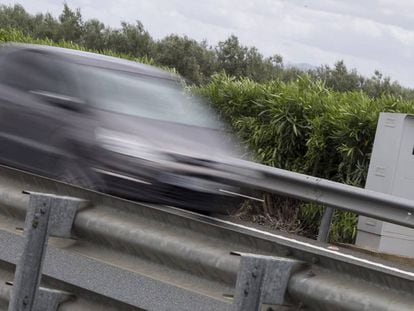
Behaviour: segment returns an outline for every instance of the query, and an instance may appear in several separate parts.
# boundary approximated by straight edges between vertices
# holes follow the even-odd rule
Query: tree
[[[218,43],[216,50],[218,70],[224,70],[229,75],[240,77],[247,77],[260,82],[267,81],[273,79],[281,78],[281,73],[283,70],[283,60],[281,56],[276,54],[276,55],[266,58],[254,47],[248,47],[241,45],[237,37],[233,35],[226,40]]]
[[[87,47],[88,49],[92,49],[100,51],[106,49],[105,42],[105,25],[96,19],[92,19],[85,22],[83,26],[83,33],[81,39],[81,43]]]
[[[81,13],[79,8],[74,11],[70,9],[66,3],[64,3],[64,7],[62,12],[59,18],[60,23],[59,32],[59,36],[61,40],[79,42],[81,37],[83,33],[83,25]]]
[[[364,82],[364,78],[358,74],[354,68],[350,72],[347,68],[343,60],[335,62],[333,70],[327,65],[323,65],[319,67],[315,70],[310,72],[311,76],[312,76],[316,79],[324,81],[326,86],[340,92],[352,91],[356,90],[360,90]]]
[[[121,32],[123,39],[123,46],[121,47],[120,52],[131,53],[136,56],[148,56],[152,53],[153,45],[153,40],[149,33],[145,30],[143,25],[140,21],[136,21],[136,25],[124,22],[121,23],[122,28]]]
[[[0,5],[0,28],[14,28],[19,30],[26,34],[30,35],[32,32],[34,27],[33,18],[30,14],[28,14],[22,6],[18,4],[12,6]]]
[[[173,67],[184,77],[191,82],[198,84],[204,82],[214,73],[216,65],[213,50],[208,49],[205,41],[200,43],[186,36],[182,37],[177,35],[170,35],[157,42],[154,54],[154,60],[158,63],[166,66]]]
[[[33,30],[32,34],[30,34],[36,38],[40,38],[42,39],[47,38],[55,41],[59,41],[60,37],[59,36],[59,31],[60,25],[58,21],[49,13],[45,13],[47,14],[37,14],[34,19],[34,23],[36,26]]]
[[[246,55],[248,51],[247,47],[241,46],[237,37],[232,34],[227,40],[219,42],[216,48],[216,52],[218,64],[219,68],[224,70],[227,74],[238,77],[245,76],[247,70],[246,61]]]

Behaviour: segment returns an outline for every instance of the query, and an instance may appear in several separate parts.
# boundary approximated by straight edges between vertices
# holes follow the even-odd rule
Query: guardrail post
[[[323,214],[321,221],[319,230],[317,238],[317,240],[323,242],[327,242],[328,240],[330,230],[335,209],[328,207],[326,207]]]
[[[68,238],[71,237],[71,229],[77,210],[83,205],[84,201],[79,199],[36,193],[30,193],[29,206],[26,215],[24,230],[24,246],[22,255],[19,263],[16,268],[15,274],[9,307],[9,311],[38,310],[56,310],[58,305],[69,294],[64,292],[39,287],[41,279],[41,273],[49,235]]]
[[[286,305],[285,296],[288,284],[291,274],[305,264],[296,260],[286,258],[233,252],[232,254],[241,256],[240,267],[237,278],[233,304],[233,311],[245,311],[243,310],[259,311],[266,305],[268,308]]]
[[[35,196],[30,196],[29,207],[26,214],[25,227],[25,240],[23,252],[20,262],[16,269],[14,281],[14,286],[9,307],[9,311],[32,310],[37,292],[40,282],[42,263],[44,258],[47,241],[49,226],[48,227],[52,200],[48,196]]]

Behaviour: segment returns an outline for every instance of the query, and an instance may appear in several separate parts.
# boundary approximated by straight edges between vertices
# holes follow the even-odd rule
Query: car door
[[[71,114],[68,110],[46,101],[39,97],[40,93],[63,95],[73,95],[72,86],[64,67],[64,63],[58,60],[52,55],[32,50],[26,50],[22,49],[6,55],[0,65],[0,160],[7,164],[38,173],[49,173],[53,166],[54,162],[67,152],[59,141],[63,140],[61,129],[67,128],[67,124],[71,121]]]

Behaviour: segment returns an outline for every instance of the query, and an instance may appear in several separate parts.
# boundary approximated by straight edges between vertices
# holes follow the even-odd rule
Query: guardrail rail
[[[38,290],[33,296],[33,307],[39,296],[52,292],[61,293],[54,309],[65,310],[279,310],[282,306],[287,310],[411,310],[414,304],[414,269],[323,243],[298,237],[265,231],[171,207],[137,203],[82,189],[5,167],[0,167],[0,309],[8,309],[11,293],[18,288],[19,273],[14,274],[15,268],[24,259],[28,249],[28,226],[34,223],[30,208],[39,210],[39,204],[51,198],[48,235],[58,236],[43,240],[48,246],[39,257],[41,276],[40,287],[48,290]],[[288,194],[298,198],[314,200],[332,207],[355,211],[371,217],[378,208],[378,218],[412,226],[412,218],[408,214],[413,208],[413,202],[385,195],[380,197],[362,189],[339,189],[337,184],[293,174],[288,176],[282,171],[269,170],[265,167],[245,164],[246,176],[243,185],[254,183],[256,189]],[[388,217],[389,207],[385,202],[389,202],[401,214]],[[71,221],[55,222],[62,211]],[[233,177],[224,170],[221,180],[231,181]],[[13,286],[8,285],[14,279]]]

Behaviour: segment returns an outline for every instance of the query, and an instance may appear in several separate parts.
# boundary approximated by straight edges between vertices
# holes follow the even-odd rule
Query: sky
[[[376,69],[409,87],[414,87],[414,0],[408,0],[205,0],[201,1],[187,0],[65,0],[71,8],[80,8],[84,19],[96,18],[113,27],[119,27],[121,21],[134,22],[139,19],[154,38],[159,39],[171,33],[188,36],[199,41],[206,39],[210,45],[215,45],[232,34],[236,35],[243,45],[256,46],[263,55],[268,56],[276,54],[282,55],[285,63],[305,63],[317,66],[323,64],[333,65],[337,60],[344,60],[348,67],[355,68],[364,75],[371,76]],[[21,3],[29,13],[50,12],[56,17],[62,12],[63,0],[8,0],[4,1],[0,0],[1,4],[10,4]]]

